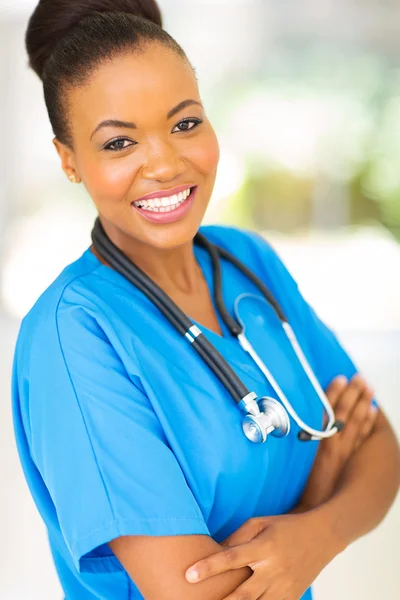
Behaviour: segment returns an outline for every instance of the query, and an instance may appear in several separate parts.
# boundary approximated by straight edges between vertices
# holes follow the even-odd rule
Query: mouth
[[[131,204],[132,208],[143,218],[158,225],[169,224],[182,220],[190,211],[195,202],[199,186],[193,186],[183,190],[177,194],[164,197],[160,197],[143,200],[139,200]]]
[[[171,196],[155,198],[147,200],[140,200],[132,203],[132,206],[144,212],[163,213],[173,212],[190,200],[197,186],[190,187],[183,191]]]

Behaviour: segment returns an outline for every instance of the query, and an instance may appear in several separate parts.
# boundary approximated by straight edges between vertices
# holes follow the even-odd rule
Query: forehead
[[[69,92],[69,106],[73,129],[76,125],[92,130],[101,119],[114,118],[130,119],[136,122],[138,127],[158,117],[166,119],[166,115],[170,109],[186,98],[200,99],[196,78],[189,63],[175,52],[159,45],[154,44],[140,52],[132,52],[112,58],[96,68],[89,80],[82,87],[73,89]]]

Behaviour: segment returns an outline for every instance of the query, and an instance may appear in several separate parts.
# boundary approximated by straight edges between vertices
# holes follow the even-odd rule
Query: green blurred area
[[[231,74],[211,100],[211,115],[219,133],[225,138],[230,149],[245,166],[243,182],[238,191],[229,197],[220,216],[223,221],[259,229],[271,229],[283,232],[304,231],[311,229],[334,229],[342,226],[372,224],[387,228],[400,242],[400,59],[371,53],[312,44],[307,48],[286,48],[269,57],[246,77],[241,71],[237,78]]]

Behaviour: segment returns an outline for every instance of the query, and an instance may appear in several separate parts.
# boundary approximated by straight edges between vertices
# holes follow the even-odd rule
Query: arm
[[[127,536],[118,538],[109,543],[111,548],[135,583],[146,600],[221,600],[232,592],[252,574],[251,568],[245,567],[220,574],[204,581],[197,586],[192,585],[184,578],[185,570],[196,561],[223,550],[222,546],[206,535],[188,535],[186,536],[166,536],[162,537],[144,536]]]
[[[394,434],[382,412],[370,409],[373,393],[362,377],[356,375],[348,385],[344,377],[335,379],[327,390],[327,395],[338,416],[346,422],[346,428],[337,436],[320,444],[314,467],[300,503],[290,514],[276,517],[259,517],[248,520],[221,544],[228,550],[193,565],[200,574],[199,583],[218,573],[250,564],[255,574],[236,591],[242,593],[252,600],[261,596],[267,600],[280,600],[283,594],[289,600],[298,600],[323,568],[350,543],[374,527],[386,513],[397,491],[400,472],[400,454]],[[233,600],[237,596],[229,595],[223,600]],[[380,462],[384,462],[385,467],[381,469]]]
[[[344,376],[336,377],[327,388],[326,393],[329,401],[335,412],[336,418],[345,423],[345,428],[340,434],[322,441],[319,446],[311,472],[299,503],[291,512],[295,513],[304,512],[320,505],[330,499],[334,491],[345,466],[362,444],[367,440],[374,428],[378,414],[377,406],[374,402],[374,393],[364,378],[357,374],[348,382]],[[324,427],[327,420],[325,417]]]
[[[357,375],[348,383],[344,377],[336,378],[325,391],[338,417],[346,422],[345,430],[338,435],[321,443],[309,481],[300,503],[289,516],[251,519],[219,545],[208,536],[181,536],[159,537],[129,536],[119,538],[110,543],[112,549],[147,599],[170,600],[170,590],[174,589],[174,598],[221,600],[243,584],[260,588],[254,591],[255,599],[260,590],[265,590],[271,573],[274,586],[267,598],[275,599],[275,590],[279,598],[284,585],[290,586],[290,572],[281,566],[295,557],[285,555],[286,548],[293,548],[296,553],[295,561],[301,568],[303,591],[310,585],[322,568],[349,543],[376,525],[386,512],[396,493],[400,459],[394,434],[382,412],[370,411],[373,393],[363,378]],[[266,565],[267,577],[259,569],[260,579],[251,576],[252,584],[248,580],[253,572],[240,557],[237,567],[232,563],[232,555],[223,561],[220,571],[207,572],[207,576],[193,586],[184,577],[186,568],[211,555],[223,557],[221,552],[228,547],[244,545],[256,538],[263,539],[263,545],[258,544],[263,557],[273,556],[277,565],[274,570],[270,562]],[[371,489],[379,489],[379,495],[371,494]],[[154,563],[159,570],[154,578]],[[385,469],[379,467],[383,456]],[[369,504],[364,502],[367,496],[372,500]],[[297,519],[294,513],[303,513]],[[206,569],[210,569],[210,563],[206,562]],[[279,580],[282,572],[285,581]]]
[[[340,547],[344,547],[377,525],[383,518],[393,501],[399,486],[400,478],[400,452],[394,432],[382,411],[369,410],[373,393],[363,378],[357,375],[347,385],[342,378],[335,379],[327,390],[327,395],[338,418],[345,422],[346,426],[343,432],[320,445],[310,478],[298,507],[294,509],[293,513],[314,510],[315,520],[325,519],[337,536],[336,542]]]
[[[329,526],[330,535],[332,542],[332,558],[336,553],[334,548],[342,550],[352,542],[372,529],[383,519],[395,498],[400,482],[400,454],[398,444],[394,433],[384,414],[380,410],[372,434],[347,462],[330,499],[311,511],[316,524]]]
[[[249,568],[221,576],[203,586],[203,593],[191,589],[184,577],[184,572],[191,562],[219,550],[220,546],[211,539],[207,525],[177,460],[166,441],[160,422],[147,396],[142,389],[132,361],[129,375],[105,332],[91,314],[69,302],[60,307],[57,330],[46,336],[46,344],[35,347],[30,386],[32,397],[30,416],[34,442],[32,449],[39,470],[53,501],[64,537],[77,573],[91,573],[104,578],[104,573],[119,573],[122,562],[146,599],[169,600],[209,598],[219,600],[248,577]],[[104,547],[109,543],[121,563]]]

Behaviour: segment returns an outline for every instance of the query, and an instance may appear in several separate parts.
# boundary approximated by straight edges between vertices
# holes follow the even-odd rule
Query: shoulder
[[[40,354],[58,340],[58,324],[68,308],[75,309],[80,307],[84,308],[95,309],[96,303],[91,292],[91,282],[92,276],[98,268],[98,264],[87,255],[90,250],[86,250],[77,260],[67,265],[43,292],[22,320],[17,337],[15,356],[21,360],[33,356],[39,345]]]

